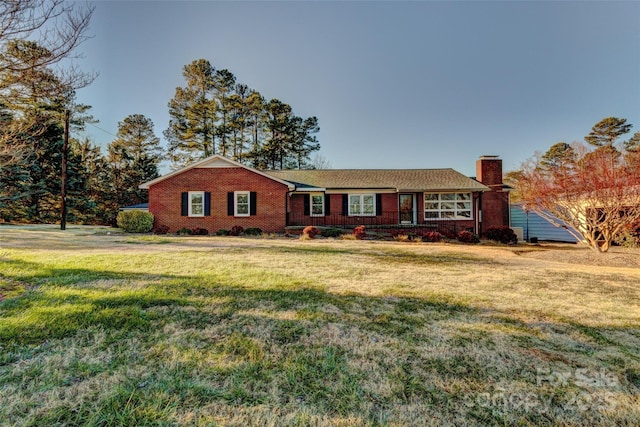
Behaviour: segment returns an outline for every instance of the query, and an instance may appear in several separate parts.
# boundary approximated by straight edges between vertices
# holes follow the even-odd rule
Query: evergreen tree
[[[112,212],[116,212],[119,207],[142,203],[148,201],[148,191],[137,188],[141,184],[159,176],[158,167],[162,157],[162,150],[159,139],[154,133],[152,121],[139,113],[127,117],[118,124],[117,138],[108,146],[108,162],[111,174],[112,190],[110,199],[113,203],[110,208]]]
[[[558,142],[551,147],[541,158],[540,165],[546,168],[551,169],[571,164],[571,163],[575,162],[576,156],[575,150],[568,144],[564,142]]]
[[[633,125],[626,123],[626,119],[613,117],[609,117],[602,120],[593,126],[591,132],[585,137],[585,141],[590,144],[597,147],[606,147],[610,150],[614,148],[614,144],[619,137],[629,132]]]
[[[293,114],[291,106],[277,99],[273,99],[267,103],[259,93],[242,84],[236,84],[236,78],[228,69],[215,70],[207,60],[199,59],[185,66],[183,74],[187,82],[186,86],[177,88],[174,98],[169,102],[170,124],[164,134],[169,143],[169,155],[174,167],[182,166],[186,163],[218,153],[254,167],[281,169],[287,167],[299,168],[310,167],[310,154],[320,149],[316,135],[319,130],[318,119],[314,117],[304,119]]]
[[[311,153],[319,150],[320,146],[315,135],[319,130],[318,120],[315,116],[304,119],[296,116],[293,120],[293,134],[292,143],[290,148],[291,160],[288,166],[299,169],[312,168],[312,164],[310,158]]]
[[[215,69],[207,60],[199,59],[185,66],[183,70],[183,75],[186,81],[186,87],[177,87],[174,97],[169,103],[169,113],[171,117],[168,129],[163,133],[169,143],[168,148],[169,158],[175,167],[183,166],[191,161],[210,156],[216,153],[215,142],[217,104],[214,98],[215,92]]]
[[[217,105],[217,111],[219,114],[215,121],[218,123],[216,133],[219,140],[219,151],[222,156],[229,157],[229,140],[232,129],[230,125],[230,117],[232,113],[233,106],[230,99],[233,93],[236,80],[235,76],[226,69],[216,71],[214,80],[215,94],[214,98]]]

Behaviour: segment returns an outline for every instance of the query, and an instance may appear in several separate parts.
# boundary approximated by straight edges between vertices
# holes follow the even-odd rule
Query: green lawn
[[[528,247],[360,241],[123,235],[104,228],[72,227],[65,233],[50,227],[0,227],[0,425],[89,425],[93,426],[194,425],[291,426],[538,425],[640,425],[640,268],[619,262],[622,266],[593,265],[588,250],[574,246]],[[608,255],[636,259],[640,252]]]

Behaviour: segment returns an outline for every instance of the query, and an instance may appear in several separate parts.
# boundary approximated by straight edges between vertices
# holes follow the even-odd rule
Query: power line
[[[94,124],[90,123],[88,123],[92,126],[105,133],[109,135],[117,138],[117,135],[115,135],[108,131]]]

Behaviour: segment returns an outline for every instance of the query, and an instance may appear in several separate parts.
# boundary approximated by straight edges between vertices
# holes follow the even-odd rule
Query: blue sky
[[[198,58],[208,59],[216,69],[227,68],[236,75],[238,81],[260,91],[267,99],[277,98],[290,104],[297,115],[319,117],[321,153],[336,168],[426,168],[451,167],[473,177],[476,159],[483,154],[501,155],[506,170],[515,168],[537,150],[545,151],[556,142],[581,140],[596,122],[608,116],[624,117],[640,131],[640,2],[283,2],[97,1],[91,29],[93,37],[79,48],[85,57],[77,63],[84,69],[99,72],[99,78],[90,86],[79,91],[79,101],[93,106],[93,114],[101,123],[89,127],[87,134],[104,147],[117,131],[117,123],[130,114],[143,114],[154,120],[156,133],[160,138],[169,121],[167,104],[183,81],[182,66]]]

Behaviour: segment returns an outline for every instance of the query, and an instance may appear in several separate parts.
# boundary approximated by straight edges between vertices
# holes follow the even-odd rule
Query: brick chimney
[[[482,155],[476,162],[476,180],[489,187],[492,190],[482,193],[480,206],[482,213],[480,225],[480,232],[494,226],[509,226],[509,192],[503,188],[502,173],[502,160],[497,155]]]

